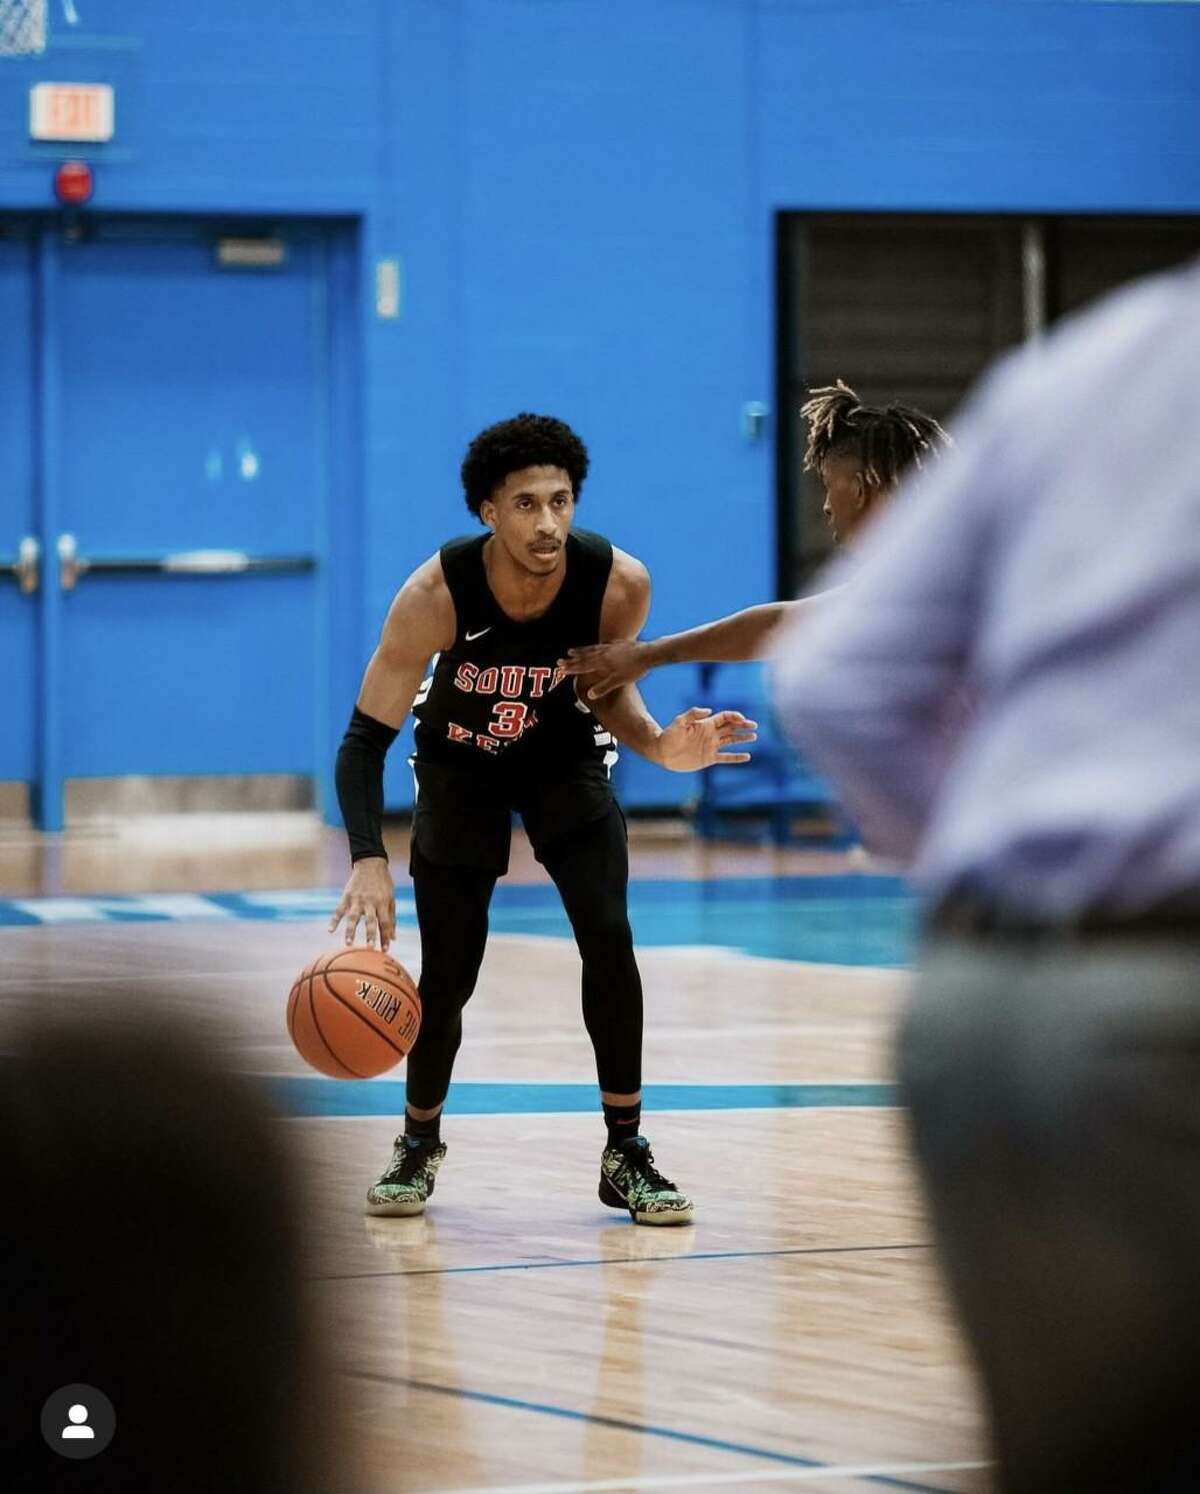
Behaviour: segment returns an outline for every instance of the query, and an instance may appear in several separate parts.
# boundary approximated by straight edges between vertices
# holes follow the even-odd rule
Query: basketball
[[[351,947],[320,956],[302,971],[290,991],[287,1006],[287,1030],[297,1051],[309,1065],[323,1074],[340,1079],[366,1079],[393,1068],[411,1049],[419,1031],[422,1009],[416,985],[407,970],[388,954],[369,947]]]

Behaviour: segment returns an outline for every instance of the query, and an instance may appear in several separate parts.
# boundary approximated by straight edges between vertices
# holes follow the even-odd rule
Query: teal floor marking
[[[642,947],[707,946],[769,958],[850,966],[897,967],[910,963],[915,943],[916,903],[901,879],[856,873],[835,876],[725,879],[710,881],[632,881],[628,901],[636,940]],[[339,895],[335,889],[295,889],[264,893],[232,892],[0,899],[0,927],[24,928],[96,923],[140,923],[195,920],[316,921],[331,913]],[[571,939],[570,929],[554,887],[499,884],[493,900],[491,926],[495,932]],[[399,923],[408,930],[416,926],[408,887],[400,886],[398,902]]]
[[[646,1112],[708,1110],[893,1107],[899,1103],[894,1086],[880,1083],[849,1084],[666,1084],[645,1086],[643,1102]],[[404,1080],[347,1081],[325,1078],[286,1078],[270,1079],[271,1092],[283,1113],[290,1117],[402,1115],[404,1108]],[[446,1104],[447,1115],[521,1115],[567,1113],[599,1113],[599,1100],[595,1084],[453,1082]]]

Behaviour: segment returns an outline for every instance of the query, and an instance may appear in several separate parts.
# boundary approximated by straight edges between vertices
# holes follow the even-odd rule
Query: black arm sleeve
[[[385,756],[399,731],[355,708],[337,755],[336,768],[336,786],[339,805],[348,837],[352,863],[367,857],[386,856],[382,835],[383,795],[383,770]]]

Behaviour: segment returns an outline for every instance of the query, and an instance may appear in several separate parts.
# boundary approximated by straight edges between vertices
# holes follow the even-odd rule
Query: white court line
[[[988,1461],[962,1461],[958,1462],[824,1466],[795,1469],[784,1467],[741,1472],[650,1476],[615,1479],[512,1485],[494,1485],[426,1490],[420,1494],[598,1494],[602,1491],[681,1489],[722,1486],[728,1487],[774,1482],[800,1483],[832,1478],[896,1476],[982,1470],[993,1466]]]

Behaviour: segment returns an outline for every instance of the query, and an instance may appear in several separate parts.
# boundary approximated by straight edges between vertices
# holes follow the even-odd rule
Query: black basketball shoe
[[[604,1149],[601,1159],[600,1200],[611,1208],[627,1209],[635,1223],[646,1225],[675,1225],[692,1223],[694,1210],[691,1200],[656,1169],[647,1139],[640,1135]]]
[[[434,1191],[436,1175],[447,1150],[445,1143],[430,1145],[401,1136],[396,1137],[392,1161],[380,1179],[368,1189],[366,1210],[368,1214],[384,1216],[409,1216],[423,1213],[428,1199]]]

